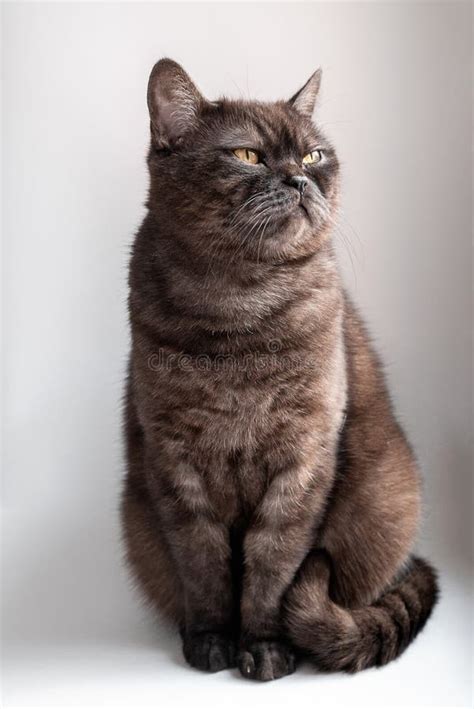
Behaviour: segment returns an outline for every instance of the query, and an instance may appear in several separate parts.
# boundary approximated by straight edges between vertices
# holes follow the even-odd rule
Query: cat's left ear
[[[322,74],[322,70],[320,68],[312,74],[312,75],[302,88],[289,100],[289,104],[295,108],[299,112],[307,117],[311,117],[314,111],[316,100],[320,87]]]
[[[199,124],[199,114],[207,102],[185,71],[179,64],[167,57],[157,62],[153,68],[149,79],[147,95],[152,139],[156,146],[160,148],[168,148],[178,143],[184,134]]]

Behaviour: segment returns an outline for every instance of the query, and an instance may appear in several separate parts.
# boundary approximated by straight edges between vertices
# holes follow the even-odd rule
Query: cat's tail
[[[429,617],[438,597],[438,588],[436,572],[426,561],[413,556],[400,579],[370,606],[354,609],[344,608],[331,601],[328,591],[329,568],[323,557],[315,554],[308,559],[287,598],[284,615],[286,630],[293,644],[313,660],[319,670],[354,672],[374,666],[381,666],[398,657],[412,641],[423,627]]]

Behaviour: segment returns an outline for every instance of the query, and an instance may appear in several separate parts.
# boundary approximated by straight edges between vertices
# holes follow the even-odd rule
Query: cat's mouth
[[[312,223],[311,212],[307,201],[303,198],[298,198],[296,199],[289,199],[281,208],[276,216],[283,219],[292,217],[293,216],[297,216],[302,217]]]
[[[307,219],[310,219],[309,211],[308,210],[303,201],[304,200],[300,200],[298,207],[305,215]]]
[[[266,201],[262,200],[257,208],[244,222],[242,229],[244,235],[257,235],[261,243],[262,239],[274,237],[293,221],[314,225],[317,215],[312,200],[296,194],[284,193],[280,191],[272,195]],[[236,228],[231,221],[231,228]]]
[[[265,232],[268,237],[276,236],[282,228],[294,221],[303,221],[310,225],[314,223],[309,206],[305,200],[297,199],[289,199],[278,204],[269,218]]]

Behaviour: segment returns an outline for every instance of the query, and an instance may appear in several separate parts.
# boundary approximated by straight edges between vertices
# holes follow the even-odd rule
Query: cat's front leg
[[[294,530],[282,525],[262,525],[257,522],[248,532],[244,543],[245,569],[241,605],[241,634],[238,661],[240,671],[246,677],[265,681],[281,677],[293,672],[295,668],[295,657],[292,649],[286,642],[281,633],[280,611],[283,596],[306,553],[309,545],[309,530],[303,530],[300,526]]]
[[[332,476],[328,468],[322,466],[316,470],[290,468],[285,472],[275,476],[244,539],[244,555],[245,567],[241,605],[241,635],[238,662],[241,673],[247,677],[264,681],[278,678],[293,672],[295,668],[295,654],[281,632],[281,609],[283,597],[312,544],[314,527],[323,508]]]
[[[196,516],[170,533],[169,538],[179,564],[184,593],[185,613],[184,622],[180,630],[183,642],[183,654],[190,665],[202,670],[214,672],[235,666],[236,623],[234,617],[234,602],[230,564],[231,558],[228,528],[205,517]]]
[[[189,664],[201,670],[218,671],[235,665],[235,606],[232,582],[230,537],[228,528],[209,505],[199,474],[187,463],[177,462],[168,473],[154,464],[148,477],[155,504],[172,557],[176,566],[183,593],[184,614],[180,624],[184,655]]]

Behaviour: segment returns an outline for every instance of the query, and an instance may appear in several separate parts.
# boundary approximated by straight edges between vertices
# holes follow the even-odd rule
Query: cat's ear
[[[320,68],[315,71],[309,79],[297,93],[293,95],[289,102],[297,111],[306,116],[311,117],[314,111],[317,95],[318,95],[321,82],[322,71]]]
[[[196,87],[182,67],[171,59],[164,58],[157,62],[153,68],[148,82],[147,100],[149,109],[152,138],[157,147],[164,148],[177,144],[185,133],[196,126],[199,120],[199,113],[207,102]]]

